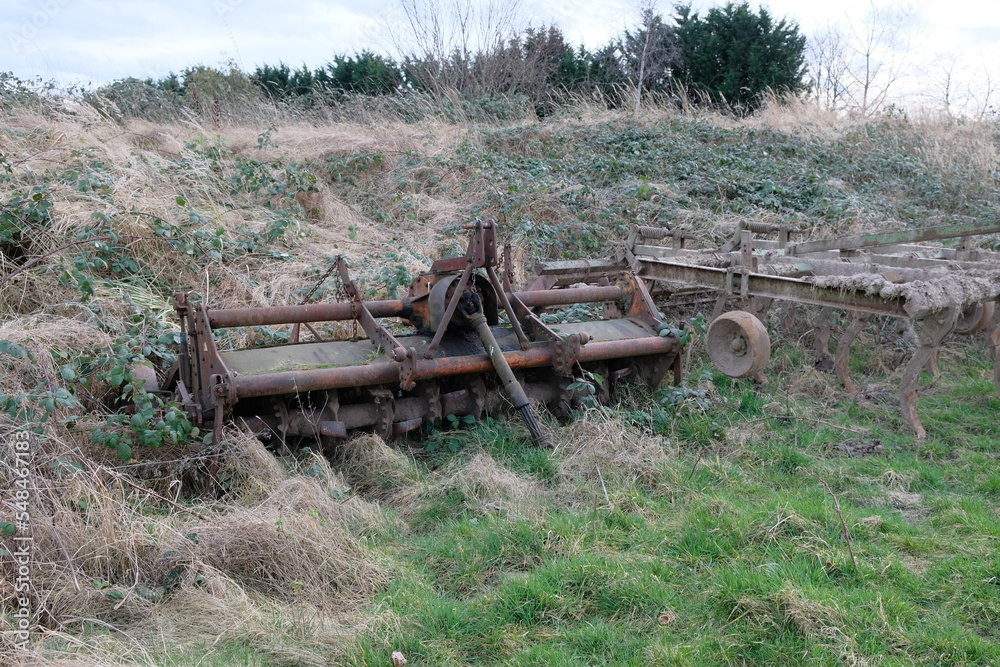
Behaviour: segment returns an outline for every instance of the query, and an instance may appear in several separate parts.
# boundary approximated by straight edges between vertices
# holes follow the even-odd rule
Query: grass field
[[[1000,439],[991,355],[982,336],[947,341],[938,378],[924,377],[918,408],[929,438],[916,441],[899,416],[893,391],[913,347],[877,317],[855,345],[851,369],[861,393],[852,400],[831,376],[815,369],[804,342],[817,313],[805,308],[769,321],[774,351],[764,386],[713,372],[699,339],[689,346],[684,386],[627,394],[566,424],[546,423],[555,449],[533,449],[521,425],[502,415],[390,448],[373,436],[351,440],[331,462],[306,450],[280,458],[235,429],[213,451],[180,418],[159,415],[129,383],[123,368],[140,356],[165,364],[174,352],[169,294],[190,287],[218,306],[292,304],[311,288],[336,253],[348,254],[369,295],[394,295],[431,259],[460,246],[458,224],[495,216],[518,249],[520,269],[540,257],[598,257],[633,224],[672,224],[700,232],[707,246],[728,235],[740,218],[788,223],[817,236],[995,217],[999,202],[995,124],[894,116],[863,120],[822,116],[803,106],[772,108],[745,120],[656,109],[638,118],[580,106],[545,121],[486,126],[429,119],[410,125],[385,117],[354,124],[262,118],[258,125],[117,124],[81,108],[71,114],[28,106],[0,113],[3,274],[0,278],[0,399],[7,445],[20,425],[36,430],[32,478],[32,633],[27,652],[0,635],[0,659],[27,664],[256,665],[390,665],[395,650],[413,665],[754,665],[986,665],[1000,663]],[[3,631],[13,630],[15,567],[2,553]],[[225,341],[233,347],[280,340],[283,332],[260,327]],[[124,385],[139,417],[123,417],[112,399]],[[876,447],[868,456],[848,456],[847,447]],[[5,497],[0,521],[11,521],[12,503]],[[13,470],[5,465],[0,488],[13,484]]]

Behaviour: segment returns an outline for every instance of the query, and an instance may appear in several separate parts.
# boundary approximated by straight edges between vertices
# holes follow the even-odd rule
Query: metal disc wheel
[[[971,335],[979,332],[986,328],[993,316],[995,309],[995,302],[989,301],[974,304],[969,306],[962,312],[957,321],[953,332],[960,335]]]
[[[747,311],[733,311],[721,315],[712,322],[708,330],[706,340],[709,354],[716,367],[727,376],[735,378],[742,378],[755,376],[762,371],[770,356],[770,339],[765,327],[757,317]]]

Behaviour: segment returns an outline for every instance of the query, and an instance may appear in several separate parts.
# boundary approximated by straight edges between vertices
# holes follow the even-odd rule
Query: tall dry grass
[[[47,177],[44,184],[54,204],[52,223],[46,232],[31,240],[29,254],[45,260],[0,287],[0,306],[7,312],[59,307],[79,299],[77,293],[59,282],[63,269],[79,251],[78,245],[59,249],[81,232],[94,227],[94,213],[111,216],[113,228],[133,256],[141,257],[147,273],[158,283],[203,290],[219,305],[265,305],[294,302],[293,292],[307,283],[306,270],[337,252],[362,258],[370,249],[388,243],[391,237],[353,205],[323,187],[300,202],[307,215],[287,241],[295,257],[290,261],[267,261],[250,255],[243,264],[191,260],[168,249],[152,230],[150,219],[185,220],[187,212],[175,202],[180,195],[205,218],[235,235],[258,228],[272,215],[262,202],[252,207],[234,197],[227,183],[216,177],[213,164],[193,148],[222,146],[234,157],[286,164],[307,162],[322,165],[328,158],[364,152],[380,153],[390,161],[415,150],[432,157],[468,137],[468,128],[433,120],[413,125],[387,119],[380,123],[338,122],[289,122],[285,124],[230,124],[220,128],[194,122],[160,123],[137,121],[124,125],[107,120],[87,105],[79,105],[72,114],[0,113],[0,153],[19,172],[42,174],[93,161],[103,164],[102,185],[109,190],[103,197],[77,190],[74,184]],[[21,185],[1,182],[0,198],[7,200]],[[439,241],[423,230],[419,240],[429,252]],[[259,145],[258,136],[273,127],[272,140]],[[146,293],[144,301],[165,302],[162,292],[158,295]],[[18,269],[17,265],[2,266],[8,274]]]
[[[175,649],[236,639],[248,641],[264,654],[286,661],[292,652],[302,664],[322,664],[359,626],[373,621],[351,615],[386,581],[387,572],[381,557],[363,536],[385,529],[388,519],[378,507],[348,493],[342,479],[324,463],[308,477],[285,470],[254,437],[230,431],[224,443],[222,461],[213,486],[224,489],[220,497],[193,504],[170,486],[161,494],[149,491],[126,470],[99,463],[68,442],[44,438],[31,460],[31,607],[36,613],[32,654],[39,663],[61,658],[83,664],[156,664],[148,654],[167,644]],[[0,615],[0,662],[26,657],[15,651],[10,617]],[[0,573],[0,597],[11,601],[17,568],[6,558]],[[0,471],[6,489],[13,478],[9,462]],[[86,627],[108,629],[109,633],[85,633],[83,640],[74,638]],[[12,452],[4,452],[3,461],[13,461]]]

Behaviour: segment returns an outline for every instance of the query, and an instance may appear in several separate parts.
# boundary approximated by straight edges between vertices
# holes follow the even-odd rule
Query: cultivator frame
[[[504,404],[503,393],[522,416],[536,444],[548,444],[531,411],[533,401],[565,415],[575,397],[567,387],[588,370],[607,378],[597,395],[603,398],[620,379],[630,375],[655,388],[671,368],[676,382],[681,382],[680,343],[675,335],[658,335],[663,321],[641,280],[624,271],[612,282],[571,289],[515,292],[497,275],[496,224],[480,221],[468,227],[471,237],[466,256],[439,260],[413,281],[406,299],[366,301],[349,275],[347,261],[337,257],[336,268],[347,302],[215,310],[182,292],[175,293],[175,307],[183,330],[179,359],[164,388],[172,392],[198,425],[212,423],[215,441],[219,440],[225,418],[236,418],[265,438],[312,437],[331,446],[357,429],[372,429],[386,439],[400,436],[449,415],[478,417]],[[241,350],[221,350],[215,332],[228,327],[293,325],[291,344]],[[607,319],[549,327],[541,321],[535,310],[580,303],[601,303]],[[354,340],[324,340],[314,323],[352,321],[364,330],[365,338]],[[415,330],[409,335],[397,335],[383,322],[383,318],[399,318]],[[302,327],[313,333],[313,341],[299,341]]]
[[[858,392],[848,373],[849,348],[873,314],[919,322],[918,347],[903,372],[899,392],[901,414],[920,439],[927,436],[915,409],[920,370],[926,366],[936,375],[937,350],[949,333],[972,334],[991,326],[990,340],[995,352],[1000,345],[1000,330],[994,320],[995,302],[1000,294],[1000,254],[971,247],[972,237],[1000,233],[1000,225],[972,223],[886,233],[846,236],[832,239],[794,242],[795,230],[788,227],[744,221],[729,242],[716,249],[690,249],[686,242],[693,238],[681,231],[639,226],[611,259],[543,263],[536,266],[532,287],[575,284],[629,270],[652,284],[650,290],[662,297],[665,307],[692,299],[715,300],[713,327],[731,299],[741,299],[750,313],[759,319],[776,300],[822,307],[814,334],[814,347],[824,363],[829,363],[850,395]],[[724,325],[730,336],[709,336],[709,352],[717,366],[731,365],[744,356],[760,357],[769,354],[769,341],[761,339],[758,326],[742,318],[740,326]],[[836,309],[849,313],[851,322],[839,339],[831,364],[829,357],[832,314]],[[958,239],[956,247],[918,245],[926,241]],[[994,382],[1000,393],[1000,354],[995,353]],[[762,365],[753,360],[738,366],[756,369]],[[775,235],[775,239],[761,239],[760,235]]]

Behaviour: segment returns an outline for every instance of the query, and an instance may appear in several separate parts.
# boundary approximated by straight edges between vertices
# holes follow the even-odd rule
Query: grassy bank
[[[1000,495],[992,366],[983,338],[952,339],[942,351],[940,379],[925,377],[918,408],[930,438],[916,442],[898,417],[893,390],[912,349],[885,321],[873,324],[855,346],[852,370],[862,394],[849,400],[832,377],[815,369],[802,343],[816,314],[805,309],[769,322],[775,350],[765,387],[724,378],[710,369],[699,341],[691,346],[685,387],[632,395],[567,425],[548,424],[555,450],[532,449],[520,425],[502,416],[392,448],[370,437],[352,441],[333,462],[306,452],[279,458],[236,430],[212,451],[179,415],[163,419],[124,371],[138,357],[166,366],[176,353],[170,299],[174,289],[193,289],[217,307],[298,303],[337,255],[346,254],[368,295],[396,295],[429,260],[461,248],[460,224],[495,217],[517,249],[519,271],[540,257],[601,256],[634,224],[669,224],[697,232],[711,246],[743,218],[792,224],[806,237],[994,218],[999,199],[993,124],[892,116],[862,121],[825,116],[802,106],[769,109],[745,121],[659,109],[638,118],[580,106],[548,119],[502,126],[382,117],[351,123],[269,118],[264,125],[119,124],[88,109],[5,108],[0,120],[3,271],[0,275],[0,400],[6,436],[28,424],[38,447],[32,461],[33,609],[39,610],[27,658],[42,664],[390,664],[391,651],[402,651],[412,664],[991,664],[998,656]],[[282,340],[283,330],[257,327],[224,341],[238,347]],[[9,600],[17,571],[5,558],[0,589]],[[124,387],[138,420],[114,402]],[[14,659],[12,635],[1,636],[0,655]],[[335,284],[323,282],[318,298],[335,299]],[[0,488],[13,483],[13,469],[4,465]],[[13,628],[10,607],[0,630]]]

